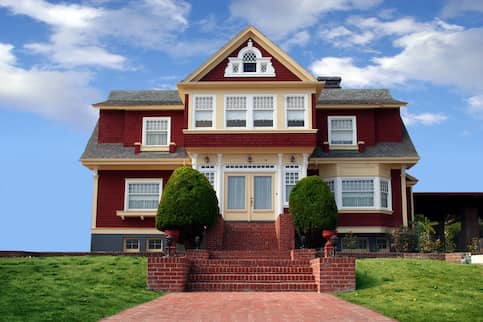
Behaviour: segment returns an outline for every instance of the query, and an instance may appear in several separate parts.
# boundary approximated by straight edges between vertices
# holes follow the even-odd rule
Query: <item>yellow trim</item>
[[[335,144],[331,144],[333,145],[329,145],[329,149],[332,150],[358,150],[358,145],[347,145]]]
[[[153,146],[141,145],[140,148],[140,150],[144,152],[145,151],[153,152],[154,151],[165,152],[169,151],[169,146]]]
[[[345,226],[341,227],[337,227],[337,232],[340,233],[351,233],[349,232],[356,233],[391,233],[394,229],[395,228],[387,227],[369,226],[365,227],[353,226]]]
[[[402,211],[403,227],[407,227],[408,225],[408,216],[407,201],[406,182],[406,178],[405,169],[401,167],[401,179],[402,207]]]
[[[144,220],[144,218],[152,218],[156,217],[156,211],[127,211],[117,210],[116,212],[116,216],[121,217],[123,221],[126,218],[141,218],[141,220]]]
[[[93,104],[92,106],[97,109],[102,110],[141,110],[145,111],[156,110],[156,111],[161,110],[170,110],[170,111],[174,110],[178,111],[180,110],[184,110],[184,105],[101,105]]]
[[[97,211],[98,199],[98,181],[99,175],[97,170],[94,170],[93,181],[93,196],[92,215],[91,213],[92,219],[91,224],[91,228],[96,228]]]
[[[393,211],[388,210],[374,209],[345,209],[343,210],[338,210],[338,213],[341,214],[348,214],[359,213],[363,214],[370,213],[378,213],[382,214],[391,215],[393,214]]]
[[[250,154],[259,154],[282,153],[287,153],[291,154],[306,153],[310,154],[313,150],[313,147],[190,147],[185,149],[190,156],[193,154],[215,154],[219,153],[228,154],[241,154],[245,155]]]
[[[91,231],[92,234],[149,234],[160,235],[164,235],[164,232],[158,230],[154,228],[92,228]]]
[[[309,81],[316,81],[316,79],[306,70],[271,41],[264,35],[251,25],[249,25],[233,38],[192,73],[186,77],[185,82],[198,81],[209,72],[212,68],[220,63],[232,52],[239,47],[250,38],[251,38],[261,46],[268,51],[284,65],[301,79]]]
[[[401,104],[323,104],[317,103],[316,108],[317,109],[359,109],[390,108],[396,108],[403,107],[407,105],[407,102],[401,102]]]
[[[368,176],[383,177],[389,179],[391,176],[391,169],[389,165],[383,164],[378,164],[356,163],[336,163],[324,165],[320,165],[318,168],[319,172],[319,176],[323,178],[340,177],[363,177]]]
[[[310,158],[308,163],[317,165],[322,164],[327,164],[340,162],[349,163],[362,163],[360,162],[369,163],[388,163],[395,164],[393,163],[402,164],[407,164],[408,166],[412,166],[418,162],[420,158],[418,157],[385,157],[379,158],[375,157],[373,158],[369,157],[353,158],[349,157],[343,158],[339,158],[341,157],[335,158],[326,157],[322,158]]]
[[[187,158],[188,159],[172,158],[164,158],[160,159],[156,158],[157,159],[81,159],[81,163],[85,166],[92,170],[96,169],[103,170],[108,170],[123,169],[127,170],[134,169],[153,169],[166,170],[175,169],[181,166],[187,165],[191,165],[191,160]]]

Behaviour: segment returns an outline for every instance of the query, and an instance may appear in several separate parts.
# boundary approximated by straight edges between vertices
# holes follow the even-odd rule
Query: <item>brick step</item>
[[[300,283],[315,282],[314,277],[312,273],[306,274],[303,273],[299,274],[262,274],[258,273],[246,274],[204,274],[190,274],[190,282],[201,282],[205,281],[222,282],[230,283],[235,282],[248,282],[252,283],[255,282],[278,283],[285,282],[296,283]]]
[[[210,258],[215,259],[291,259],[290,251],[239,251],[233,250],[231,251],[210,251]]]
[[[196,268],[196,266],[234,266],[244,267],[251,266],[285,266],[289,267],[300,266],[305,266],[310,267],[310,260],[306,259],[297,260],[281,259],[206,259],[208,260],[200,259],[193,260],[193,264]]]
[[[267,283],[254,283],[252,282],[248,283],[244,282],[240,283],[212,282],[191,282],[187,284],[187,290],[192,291],[270,291],[274,292],[277,291],[303,291],[312,292],[317,291],[317,287],[315,283],[296,283],[292,282],[274,283],[273,282]]]
[[[313,269],[309,266],[290,266],[286,267],[282,266],[229,266],[207,265],[194,265],[191,270],[191,274],[312,274]]]

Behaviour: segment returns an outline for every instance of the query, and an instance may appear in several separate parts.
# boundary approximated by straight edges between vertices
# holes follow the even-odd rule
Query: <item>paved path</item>
[[[375,312],[357,305],[347,302],[329,294],[286,292],[275,293],[257,292],[195,292],[191,293],[172,293],[149,302],[124,311],[114,316],[104,319],[103,321],[205,321],[213,322],[218,321],[238,321],[242,322],[255,321],[285,321],[289,322],[304,321],[394,321]]]

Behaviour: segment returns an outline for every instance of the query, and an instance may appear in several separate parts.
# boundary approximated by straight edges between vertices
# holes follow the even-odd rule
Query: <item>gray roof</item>
[[[402,142],[380,142],[373,146],[366,146],[363,154],[357,151],[345,150],[331,150],[327,152],[323,151],[320,145],[316,148],[311,157],[320,158],[346,158],[388,157],[419,157],[419,156],[413,144],[405,126],[402,124]]]
[[[388,89],[346,89],[333,88],[322,90],[318,100],[318,104],[406,104],[393,98]],[[112,105],[178,105],[182,104],[179,94],[177,90],[113,90],[110,94],[107,100],[99,103],[94,104],[95,106]]]
[[[121,143],[98,143],[98,125],[97,123],[83,153],[80,159],[150,159],[165,158],[169,159],[182,158],[188,158],[185,148],[177,147],[175,153],[161,152],[142,152],[135,154],[134,147],[126,147]]]
[[[335,89],[323,89],[320,95],[318,100],[318,104],[404,104],[406,103],[394,99],[390,93],[388,89]]]
[[[177,90],[114,90],[111,91],[107,100],[99,103],[94,104],[95,106],[110,105],[136,105],[140,104],[147,105],[177,105],[182,104],[179,94]]]

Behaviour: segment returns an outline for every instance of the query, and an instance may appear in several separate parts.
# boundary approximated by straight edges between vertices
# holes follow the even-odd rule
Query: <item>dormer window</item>
[[[263,57],[261,52],[258,48],[254,47],[251,39],[248,39],[247,46],[241,49],[236,57],[229,57],[229,61],[225,71],[225,77],[275,77],[275,71],[271,62],[271,57]]]

